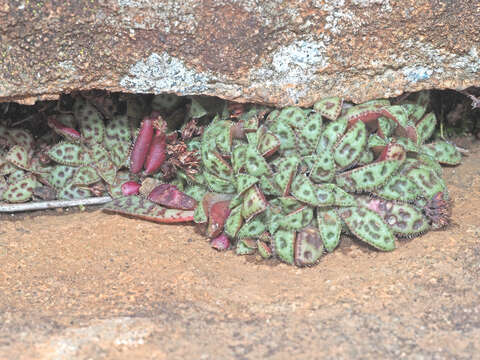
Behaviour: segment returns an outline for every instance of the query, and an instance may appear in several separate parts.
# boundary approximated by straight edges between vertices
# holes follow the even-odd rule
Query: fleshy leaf
[[[232,238],[235,238],[238,232],[239,231],[243,224],[243,220],[241,212],[242,212],[242,205],[240,205],[232,209],[232,210],[230,214],[225,223],[224,230],[226,234]]]
[[[393,120],[383,116],[382,116],[378,118],[378,128],[379,134],[382,138],[386,138],[391,136],[394,132],[397,126],[397,123]]]
[[[84,188],[79,187],[72,184],[67,184],[66,186],[60,189],[57,193],[57,197],[60,199],[70,200],[86,198],[91,196],[91,192],[88,190]]]
[[[290,149],[294,149],[296,145],[296,141],[295,134],[291,127],[287,124],[284,123],[277,119],[270,127],[270,131],[272,131],[275,136],[279,139],[280,143],[280,151],[284,151]]]
[[[25,170],[29,170],[29,158],[27,150],[23,146],[19,145],[14,145],[16,146],[11,147],[7,154],[5,158],[6,161],[8,161],[18,167]]]
[[[408,171],[407,176],[410,180],[414,182],[419,189],[421,195],[427,198],[432,198],[436,193],[443,192],[447,189],[442,179],[438,177],[438,176],[433,169],[423,166],[419,167],[414,167]]]
[[[396,234],[400,236],[415,236],[423,233],[429,230],[430,227],[427,218],[421,213],[423,212],[412,205],[403,203],[397,203],[381,199],[360,198],[359,200],[364,206],[380,215],[391,230]]]
[[[379,188],[374,191],[375,194],[385,199],[391,200],[412,201],[420,196],[417,186],[411,180],[404,176],[400,175],[393,175],[389,180],[384,186]]]
[[[360,156],[364,149],[367,142],[367,131],[364,122],[358,122],[353,125],[339,141],[334,148],[334,160],[341,168],[345,168],[350,166],[355,163]]]
[[[317,190],[314,184],[304,175],[300,174],[295,177],[292,183],[291,188],[291,193],[296,199],[309,205],[316,206],[320,204],[320,200],[317,197]]]
[[[263,233],[266,229],[266,225],[264,221],[262,220],[260,216],[257,216],[249,222],[244,224],[240,229],[238,232],[237,237],[241,239],[244,238],[249,238],[258,236]]]
[[[34,188],[36,183],[35,178],[31,175],[27,175],[13,183],[10,183],[2,195],[3,200],[9,203],[19,203],[28,201],[32,197]]]
[[[193,220],[193,210],[187,210],[169,209],[154,203],[140,196],[128,196],[120,198],[114,200],[104,206],[103,210],[120,214],[132,216],[138,218],[155,222],[164,223],[189,222]]]
[[[72,184],[75,185],[88,185],[93,184],[97,182],[101,179],[97,172],[93,167],[89,166],[83,166],[79,168],[78,168],[72,180]]]
[[[210,190],[217,193],[235,193],[235,187],[234,183],[230,180],[226,180],[207,172],[204,172],[205,179]]]
[[[334,184],[329,183],[318,185],[318,188],[322,190],[326,194],[332,194],[333,200],[327,199],[321,205],[349,206],[355,206],[356,204],[355,197]]]
[[[107,125],[105,129],[105,145],[107,149],[112,150],[117,143],[131,143],[131,138],[130,129],[127,116],[125,115],[116,115]]]
[[[451,144],[444,141],[438,141],[436,142],[422,146],[422,151],[437,161],[442,164],[453,165],[458,165],[461,161],[461,157],[462,159],[461,153],[457,150],[455,146]]]
[[[248,190],[247,190],[244,196],[242,208],[242,216],[246,222],[250,221],[253,217],[261,213],[266,210],[268,204],[265,197],[257,186],[253,186]]]
[[[315,151],[317,145],[319,140],[322,133],[322,124],[323,124],[321,115],[318,113],[312,113],[308,118],[308,120],[303,128],[300,133],[300,141],[305,144],[306,148],[312,150],[310,151]]]
[[[270,178],[264,175],[263,174],[260,178],[259,186],[263,193],[267,195],[279,196],[283,195],[282,194],[280,190],[274,181]]]
[[[400,165],[400,161],[396,160],[385,160],[360,167],[338,175],[336,178],[337,185],[348,191],[362,191],[373,190],[378,187],[387,182],[389,178],[393,175]]]
[[[317,183],[328,182],[334,179],[335,171],[335,164],[333,159],[333,155],[331,151],[326,150],[318,154],[315,162],[311,170],[310,175],[311,180]]]
[[[263,241],[259,240],[257,240],[257,246],[259,254],[265,259],[271,258],[273,254],[273,252],[269,245]]]
[[[105,132],[105,127],[101,113],[88,101],[80,97],[77,97],[74,107],[74,114],[76,118],[79,121],[82,135],[86,142],[92,144],[96,143],[98,144],[103,143]]]
[[[246,160],[245,167],[247,171],[250,175],[257,176],[266,175],[271,173],[270,167],[266,161],[258,152],[254,146],[250,145],[246,150],[246,155],[245,153]]]
[[[47,182],[52,186],[58,189],[64,188],[77,170],[77,168],[64,165],[56,165],[47,177]]]
[[[416,125],[417,132],[418,136],[417,140],[417,144],[420,145],[422,144],[431,137],[435,129],[436,123],[437,123],[435,114],[432,112],[424,116]]]
[[[315,103],[313,107],[314,111],[318,112],[323,116],[330,120],[335,121],[339,116],[342,109],[343,99],[339,97],[328,97],[330,98],[325,98]]]
[[[239,255],[248,255],[252,254],[256,251],[255,248],[252,248],[248,246],[247,245],[243,240],[239,240],[237,243],[236,250],[236,254]]]
[[[335,211],[331,209],[325,209],[317,208],[317,220],[321,238],[323,242],[325,248],[328,252],[332,252],[339,244],[342,225],[341,219]]]
[[[86,153],[84,149],[80,145],[73,143],[64,142],[60,142],[52,147],[48,152],[48,156],[54,161],[58,163],[63,165],[74,166],[79,166],[86,165],[87,159]]]
[[[275,233],[273,237],[274,241],[273,243],[274,247],[273,251],[281,260],[289,264],[294,264],[294,251],[295,245],[296,233],[297,232],[293,231],[280,230]]]
[[[307,227],[298,232],[296,237],[295,246],[295,264],[298,266],[307,266],[315,264],[320,257],[323,253],[323,245],[319,230],[314,227]]]
[[[233,147],[232,154],[232,162],[233,170],[235,174],[238,174],[242,168],[244,168],[245,164],[247,145],[245,144],[238,144]]]
[[[232,126],[230,125],[231,126],[226,126],[221,129],[217,135],[215,139],[215,140],[217,147],[222,154],[229,154],[231,153],[232,141]]]
[[[268,157],[275,153],[280,147],[280,140],[273,133],[269,132],[265,132],[258,140],[257,147],[259,153],[264,157]]]
[[[304,127],[307,121],[307,116],[303,109],[297,107],[289,106],[291,107],[286,107],[280,110],[277,120],[278,121],[286,125],[288,125],[294,128],[301,129]]]
[[[256,177],[246,174],[239,174],[235,177],[237,193],[240,194],[244,193],[247,190],[257,183],[258,183],[259,179]]]
[[[382,251],[391,251],[395,249],[395,238],[392,232],[387,225],[379,215],[370,209],[358,207],[339,208],[338,212],[340,216],[345,222],[350,231],[358,238],[363,241]]]
[[[339,121],[332,122],[326,126],[321,136],[316,149],[316,154],[321,154],[322,152],[330,150],[337,142],[338,140],[344,133],[347,128],[347,123],[348,125],[347,119],[337,120]]]
[[[308,206],[304,206],[282,217],[279,221],[280,227],[286,230],[300,230],[309,225],[313,218],[313,209]]]

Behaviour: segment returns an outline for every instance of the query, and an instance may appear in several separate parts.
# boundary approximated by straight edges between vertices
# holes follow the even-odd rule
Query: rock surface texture
[[[154,0],[30,1],[8,0],[0,2],[0,101],[22,101],[29,104],[38,99],[55,98],[59,93],[96,88],[118,91],[149,93],[174,92],[180,94],[199,94],[214,95],[233,100],[262,102],[284,106],[288,104],[309,105],[323,97],[336,95],[358,102],[374,98],[395,96],[404,92],[430,88],[448,88],[461,89],[480,85],[480,1],[419,0],[214,0]]]

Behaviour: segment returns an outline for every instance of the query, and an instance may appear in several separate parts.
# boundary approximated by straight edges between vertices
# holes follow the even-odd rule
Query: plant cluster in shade
[[[454,145],[444,140],[430,141],[437,125],[434,112],[428,112],[428,92],[422,92],[410,100],[393,104],[384,98],[357,105],[347,104],[335,97],[323,99],[310,108],[289,107],[277,109],[254,105],[243,105],[206,97],[181,98],[174,95],[158,95],[148,101],[132,96],[114,102],[108,95],[98,98],[75,96],[70,111],[48,117],[50,131],[37,141],[25,130],[0,126],[0,194],[5,202],[22,202],[46,197],[72,199],[109,193],[113,199],[104,210],[158,222],[180,222],[195,221],[210,240],[211,246],[219,250],[233,249],[239,255],[258,253],[264,258],[275,257],[288,264],[307,266],[317,263],[324,253],[333,251],[339,244],[342,232],[348,234],[382,251],[393,251],[397,238],[416,236],[446,226],[450,219],[450,200],[442,175],[441,164],[458,165],[462,156]]]

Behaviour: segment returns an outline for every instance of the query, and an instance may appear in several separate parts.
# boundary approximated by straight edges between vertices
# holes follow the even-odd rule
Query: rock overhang
[[[406,92],[430,88],[462,89],[480,84],[480,36],[477,30],[480,26],[480,5],[473,2],[431,0],[426,2],[379,0],[254,1],[250,0],[196,1],[95,0],[87,3],[72,1],[56,2],[52,0],[40,3],[7,1],[0,7],[0,100],[31,103],[38,99],[56,98],[62,92],[93,89],[155,94],[169,92],[185,95],[205,94],[242,102],[260,102],[279,106],[292,105],[308,106],[323,97],[336,95],[355,102],[376,98],[396,96]]]

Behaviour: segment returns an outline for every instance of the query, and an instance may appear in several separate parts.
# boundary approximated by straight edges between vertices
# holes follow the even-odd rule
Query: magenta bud
[[[122,184],[121,188],[123,195],[128,196],[133,195],[137,195],[141,186],[141,185],[133,181],[129,181]]]
[[[134,144],[130,157],[130,171],[134,174],[140,172],[143,167],[145,161],[153,138],[154,130],[153,123],[153,119],[149,118],[145,118],[142,123],[137,137]]]
[[[149,151],[148,151],[144,166],[145,168],[145,174],[149,175],[153,173],[158,170],[165,160],[166,156],[166,137],[164,133],[158,130],[156,130],[154,137],[153,137]]]
[[[210,245],[215,249],[219,251],[223,251],[227,250],[230,246],[230,241],[226,234],[224,233],[221,234],[221,235],[211,240]]]

